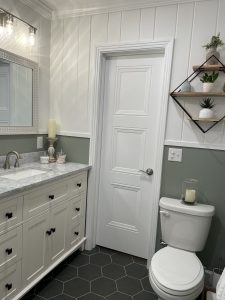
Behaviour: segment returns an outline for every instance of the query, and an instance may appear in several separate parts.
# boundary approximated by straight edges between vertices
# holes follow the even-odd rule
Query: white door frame
[[[92,167],[89,173],[89,178],[87,202],[87,217],[86,232],[87,240],[85,248],[89,250],[96,246],[96,237],[98,210],[99,188],[100,174],[101,152],[102,130],[103,101],[105,62],[107,56],[119,56],[129,54],[139,54],[164,53],[163,78],[163,88],[160,111],[160,125],[157,144],[158,151],[156,159],[157,163],[154,172],[154,181],[155,181],[153,193],[153,209],[151,213],[151,222],[149,250],[149,262],[155,251],[158,214],[158,206],[160,194],[161,175],[165,134],[167,111],[169,95],[170,79],[173,51],[173,40],[167,40],[165,41],[157,41],[130,43],[108,44],[104,44],[96,46],[96,51],[94,67],[90,76],[90,81],[91,85],[90,92],[92,102],[92,112],[90,150],[89,163]]]

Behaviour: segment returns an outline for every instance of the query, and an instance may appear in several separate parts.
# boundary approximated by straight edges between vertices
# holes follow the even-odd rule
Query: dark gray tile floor
[[[109,249],[100,247],[97,247],[91,251],[76,252],[63,262],[26,295],[20,300],[43,300],[47,299],[58,300],[70,300],[72,299],[81,300],[158,300],[150,285],[148,277],[148,272],[146,266],[146,260],[135,257]]]

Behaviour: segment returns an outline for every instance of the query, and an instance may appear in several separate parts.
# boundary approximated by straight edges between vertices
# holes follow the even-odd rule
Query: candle
[[[196,190],[192,189],[186,189],[185,196],[185,201],[188,202],[192,203],[195,202],[196,196]]]
[[[48,124],[48,136],[49,138],[53,138],[53,140],[56,136],[56,121],[53,119],[49,119]]]

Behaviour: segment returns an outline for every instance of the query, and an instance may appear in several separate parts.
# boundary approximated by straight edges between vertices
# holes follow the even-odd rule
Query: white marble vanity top
[[[44,183],[46,183],[72,175],[73,175],[91,168],[90,166],[85,164],[71,163],[59,164],[55,163],[47,164],[41,164],[38,162],[33,162],[29,163],[24,163],[21,167],[17,168],[13,168],[13,167],[9,170],[0,169],[0,198],[8,196],[12,196],[14,193],[23,192],[31,188],[36,187]],[[9,176],[9,178],[6,178],[5,175],[15,174],[26,170],[31,170],[31,176],[27,177],[21,176]],[[38,170],[43,172],[34,172],[34,170]]]

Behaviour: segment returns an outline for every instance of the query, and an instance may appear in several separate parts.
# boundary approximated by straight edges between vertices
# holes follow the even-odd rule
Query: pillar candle
[[[55,138],[56,136],[56,121],[53,119],[49,119],[48,124],[48,137],[51,138]]]
[[[185,201],[188,202],[192,203],[195,202],[196,196],[196,190],[192,189],[186,189],[185,196]]]

